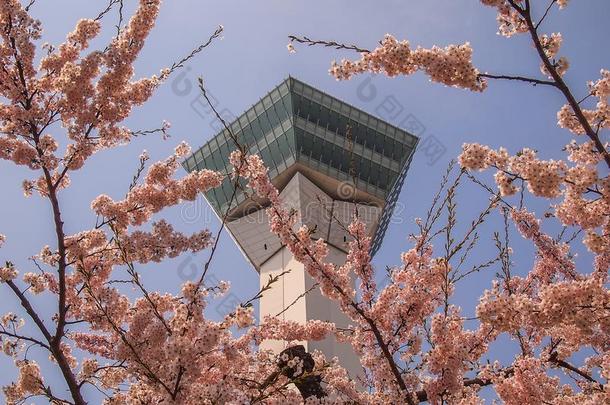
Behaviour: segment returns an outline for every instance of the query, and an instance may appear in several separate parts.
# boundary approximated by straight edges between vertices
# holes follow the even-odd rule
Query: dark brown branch
[[[65,272],[66,268],[66,255],[63,226],[57,196],[49,170],[43,166],[42,169],[46,185],[48,189],[48,197],[51,202],[59,253],[58,268],[59,295],[57,328],[53,337],[18,287],[11,281],[9,286],[19,298],[22,305],[26,310],[48,342],[53,356],[56,360],[76,405],[86,405],[75,377],[61,348],[61,340],[64,335],[64,325],[67,309],[65,302],[66,294]],[[28,112],[32,107],[30,94],[19,52],[16,45],[16,40],[12,33],[12,17],[9,16],[8,33],[9,40],[22,89],[24,99],[23,108]],[[38,156],[42,158],[44,154],[39,146],[40,132],[35,122],[29,122],[30,133],[35,143]]]
[[[110,0],[109,3],[104,10],[99,13],[94,20],[95,21],[100,21],[105,15],[111,11],[114,6],[115,5],[120,3],[121,9],[122,7],[122,0]]]
[[[310,288],[298,296],[287,306],[281,311],[274,316],[276,318],[283,314],[287,311],[298,302],[301,298],[305,297],[308,293],[317,288],[319,285],[318,283],[314,283]]]
[[[496,75],[485,73],[480,73],[479,76],[480,77],[495,79],[511,80],[520,81],[526,82],[534,85],[546,85],[550,86],[557,87],[556,83],[552,81],[535,79],[521,76],[501,75]]]
[[[467,387],[475,386],[482,387],[488,386],[493,384],[493,380],[478,378],[479,377],[475,378],[469,379],[463,382],[464,386]],[[428,401],[428,397],[426,391],[422,390],[416,392],[417,399],[420,403]],[[503,372],[505,376],[510,376],[513,372],[510,367]]]
[[[20,340],[28,341],[39,346],[40,346],[45,349],[50,350],[50,347],[46,344],[40,340],[30,337],[16,334],[8,331],[3,328],[5,330],[0,330],[0,335],[2,335]]]
[[[42,320],[34,309],[29,301],[21,291],[17,285],[11,280],[5,282],[11,289],[20,301],[21,306],[25,309],[27,313],[37,326],[47,341],[49,342],[52,340],[52,336],[44,324]]]
[[[177,62],[173,63],[169,70],[168,75],[172,73],[176,70],[183,67],[184,63],[188,61],[199,53],[205,48],[209,46],[213,41],[221,35],[224,29],[223,26],[219,26],[209,38],[206,42],[200,45],[196,48],[188,55]]]
[[[551,1],[548,6],[543,15],[536,25],[535,28],[538,29],[538,28],[545,19],[547,16],[552,7],[557,1],[558,0],[551,0]]]
[[[29,301],[13,281],[9,279],[6,283],[20,300],[20,303],[27,313],[37,326],[49,344],[49,350],[57,362],[70,391],[75,404],[78,405],[87,405],[81,394],[79,385],[62,351],[58,341],[56,341],[43,322]]]
[[[584,378],[586,380],[594,384],[598,385],[599,389],[603,389],[603,384],[596,380],[590,375],[565,361],[558,358],[558,352],[554,352],[550,355],[549,360],[550,362],[560,367],[573,372]]]
[[[289,35],[290,42],[295,42],[307,45],[308,46],[322,45],[326,47],[329,47],[340,50],[352,50],[361,53],[370,53],[370,50],[358,47],[355,45],[348,45],[340,43],[333,41],[317,40],[313,40],[305,36],[299,37],[293,35]]]
[[[29,11],[34,4],[35,4],[36,0],[30,0],[28,4],[24,9],[25,11]]]

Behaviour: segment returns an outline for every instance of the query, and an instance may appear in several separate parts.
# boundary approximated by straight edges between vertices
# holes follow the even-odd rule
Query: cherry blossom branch
[[[285,313],[287,311],[293,306],[301,299],[305,297],[308,294],[315,289],[319,287],[319,283],[315,282],[309,289],[302,293],[298,296],[287,306],[281,311],[277,313],[274,317],[278,317]]]
[[[157,306],[152,300],[149,293],[140,280],[139,273],[137,272],[133,263],[129,258],[127,251],[121,241],[120,235],[116,228],[111,225],[110,226],[114,234],[114,240],[121,254],[122,260],[127,267],[127,272],[132,278],[132,284],[136,285],[142,293],[144,297],[154,313],[171,337],[172,334],[172,330],[167,324],[165,319],[157,307]]]
[[[45,386],[41,381],[41,388],[43,392],[43,396],[44,396],[51,401],[49,402],[54,405],[57,404],[68,404],[72,405],[73,403],[67,400],[58,397],[54,395],[50,386]]]
[[[295,42],[305,44],[308,46],[312,46],[321,45],[325,47],[329,47],[340,50],[349,50],[356,51],[360,53],[371,53],[370,50],[358,47],[354,45],[348,45],[334,41],[320,40],[313,40],[306,36],[302,37],[291,35],[289,37],[290,42]],[[477,77],[486,78],[521,81],[533,84],[534,85],[545,85],[557,87],[556,83],[552,81],[538,79],[521,76],[503,75],[497,75],[486,73],[479,73]]]
[[[463,384],[466,387],[476,386],[481,387],[489,386],[494,384],[493,380],[476,377],[471,379],[464,380]],[[417,399],[420,403],[429,401],[427,393],[424,389],[416,392]],[[513,374],[513,369],[509,367],[499,372],[506,377],[507,377]]]
[[[220,37],[224,29],[225,28],[221,25],[216,28],[216,29],[208,39],[206,42],[200,45],[196,48],[188,55],[184,57],[180,60],[178,62],[174,62],[169,69],[167,75],[171,74],[176,70],[183,67],[185,63],[191,59],[210,45],[216,38]]]
[[[127,346],[134,357],[135,362],[144,368],[146,377],[152,381],[160,385],[170,396],[173,395],[173,390],[160,379],[154,372],[151,367],[142,358],[139,352],[129,340],[125,334],[124,330],[118,325],[116,323],[112,317],[108,312],[102,301],[96,296],[94,292],[86,282],[85,285],[85,289],[94,302],[99,311],[100,310],[111,327],[125,345]]]
[[[230,138],[233,142],[236,148],[242,152],[242,154],[245,154],[245,146],[240,143],[237,137],[230,127],[226,121],[217,110],[211,101],[208,95],[204,85],[204,81],[202,77],[198,77],[198,85],[201,92],[208,105],[211,109],[216,117],[221,123],[227,132]]]
[[[597,385],[600,390],[604,390],[604,385],[585,372],[565,361],[561,359],[559,359],[557,351],[553,351],[550,356],[549,359],[550,362],[575,373],[582,377],[588,381]]]
[[[105,15],[109,13],[113,8],[115,5],[120,3],[120,7],[122,10],[123,4],[123,0],[110,0],[106,8],[99,13],[94,19],[94,21],[99,21],[103,19]]]
[[[24,9],[25,11],[29,11],[34,4],[35,4],[37,0],[30,0],[28,4]]]
[[[487,73],[480,73],[479,76],[480,77],[495,79],[511,80],[516,81],[521,81],[533,84],[534,85],[546,85],[554,87],[558,87],[556,83],[552,81],[536,79],[522,76],[500,75],[495,75]]]
[[[537,29],[532,20],[530,4],[529,0],[526,0],[524,9],[518,6],[513,0],[508,1],[518,13],[523,17],[536,50],[545,68],[549,73],[556,84],[556,86],[563,94],[574,113],[577,119],[587,135],[594,144],[597,150],[603,158],[610,169],[610,153],[606,150],[597,133],[593,129],[584,114],[578,102],[550,59],[547,55],[538,35]]]
[[[13,281],[9,279],[6,283],[18,298],[22,306],[44,336],[48,343],[49,350],[55,359],[67,384],[73,399],[75,405],[87,405],[83,398],[77,381],[60,346],[55,338],[49,331],[40,317],[29,301]]]
[[[333,288],[342,296],[349,300],[349,306],[353,308],[358,314],[369,326],[378,344],[394,378],[396,383],[404,394],[405,399],[410,405],[414,405],[411,395],[403,379],[400,371],[394,359],[382,334],[374,320],[363,311],[358,304],[351,299],[341,286],[337,285],[334,279],[324,271],[324,268],[313,253],[308,246],[299,243],[299,238],[289,224],[283,223],[283,227],[289,232],[294,241],[300,244],[305,254],[314,262],[325,279],[330,282]],[[274,212],[277,218],[283,222],[283,216],[273,203],[270,207]]]
[[[226,225],[232,205],[237,195],[237,191],[239,187],[239,176],[236,176],[233,182],[233,190],[226,210],[222,217],[221,224],[216,236],[208,259],[204,265],[203,272],[197,284],[197,290],[202,286],[206,275],[213,258],[219,242],[220,236]],[[245,156],[245,147],[239,143],[238,139],[222,116],[216,109],[210,99],[205,88],[203,78],[199,76],[198,81],[198,85],[201,92],[208,105],[228,133],[236,148],[242,152],[242,156]],[[245,164],[245,160],[242,158],[237,171],[239,173]]]
[[[340,43],[334,41],[316,40],[311,39],[306,36],[300,37],[293,35],[289,35],[290,42],[295,42],[308,45],[307,46],[323,45],[325,47],[330,47],[339,50],[350,50],[355,51],[361,53],[370,53],[370,50],[358,47],[355,45],[348,45]]]
[[[64,325],[67,309],[65,304],[66,292],[65,276],[66,264],[66,254],[63,227],[60,210],[51,175],[46,167],[42,166],[44,177],[48,189],[48,197],[51,202],[58,246],[58,278],[59,286],[58,319],[55,334],[52,336],[28,301],[14,283],[10,282],[9,286],[19,298],[21,303],[49,343],[51,351],[57,362],[67,383],[75,404],[80,405],[85,403],[73,373],[61,348],[61,340],[64,335]],[[22,89],[24,99],[23,106],[26,111],[32,108],[31,101],[21,59],[16,47],[16,39],[10,34],[12,27],[12,18],[8,20],[9,40]],[[43,157],[43,152],[39,145],[40,134],[35,123],[30,121],[30,133],[36,144],[36,151],[39,157]]]
[[[547,7],[543,15],[536,25],[535,26],[536,30],[540,26],[547,16],[555,3],[558,1],[556,0],[551,0],[551,1]]]
[[[27,336],[21,335],[14,333],[11,332],[7,330],[2,326],[2,330],[0,330],[0,335],[4,335],[8,337],[15,338],[15,339],[27,341],[39,346],[50,351],[50,347],[46,344],[40,340]]]

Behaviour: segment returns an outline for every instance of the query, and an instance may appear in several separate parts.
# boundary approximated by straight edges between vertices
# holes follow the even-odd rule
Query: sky
[[[495,11],[474,0],[291,1],[287,0],[223,1],[180,0],[164,2],[158,22],[136,64],[136,77],[151,76],[185,55],[207,39],[219,24],[224,26],[223,38],[213,43],[166,83],[146,105],[138,109],[126,123],[132,130],[158,128],[164,119],[172,123],[172,137],[166,140],[153,136],[138,138],[127,146],[93,156],[87,168],[72,175],[72,186],[61,195],[67,233],[75,233],[94,226],[96,220],[89,207],[91,200],[103,193],[117,199],[124,195],[137,164],[138,155],[146,148],[153,161],[166,158],[183,139],[195,148],[212,138],[218,127],[213,117],[198,108],[197,77],[202,76],[219,109],[236,117],[289,75],[406,129],[415,124],[422,143],[430,147],[417,150],[384,241],[374,260],[380,275],[386,266],[399,263],[399,253],[409,248],[408,235],[415,231],[413,219],[424,216],[449,161],[458,155],[464,142],[479,142],[495,147],[504,146],[514,153],[526,146],[538,150],[543,158],[559,158],[571,135],[556,126],[556,111],[565,103],[556,90],[512,82],[491,82],[485,93],[473,93],[432,83],[422,74],[391,79],[380,76],[359,76],[342,83],[327,74],[332,60],[345,57],[358,58],[356,53],[298,46],[296,55],[287,53],[288,35],[293,34],[356,44],[371,49],[387,33],[425,47],[471,42],[474,64],[483,72],[541,77],[535,52],[526,37],[505,38],[496,34]],[[572,1],[564,11],[553,10],[541,30],[547,33],[561,31],[564,39],[561,53],[572,61],[566,79],[578,98],[586,94],[586,81],[598,79],[600,69],[610,67],[610,55],[607,40],[610,36],[610,2],[603,0]],[[9,238],[0,252],[0,261],[11,260],[24,272],[31,271],[32,263],[26,259],[54,240],[49,205],[36,196],[24,199],[20,183],[31,174],[5,161],[0,161],[0,232]],[[225,233],[213,260],[212,276],[232,282],[231,300],[212,304],[209,316],[219,318],[232,301],[244,301],[257,293],[258,276]],[[44,23],[43,42],[59,45],[81,17],[95,17],[108,1],[38,0],[31,12]],[[176,292],[183,281],[195,278],[208,251],[140,269],[149,288]],[[208,227],[215,231],[220,224],[202,197],[195,202],[164,211],[162,216],[187,234]],[[465,282],[454,301],[471,314],[480,292],[489,286],[493,271]],[[461,223],[466,226],[486,202],[486,196],[475,188],[467,186],[457,197]],[[497,214],[483,229],[480,258],[493,255],[489,233],[500,226]],[[15,297],[0,285],[0,313],[19,310]],[[15,375],[9,359],[0,357],[0,384],[5,384]],[[112,13],[105,18],[107,26],[96,46],[103,47],[117,18]],[[54,382],[58,372],[54,366],[43,361],[43,371]],[[50,301],[43,298],[34,300],[44,313],[51,314]],[[548,207],[533,199],[528,206],[540,214]],[[525,272],[532,258],[526,254],[517,260]],[[134,0],[126,0],[126,16],[134,9]],[[517,239],[513,243],[527,252],[528,246]],[[511,356],[499,350],[498,356]]]

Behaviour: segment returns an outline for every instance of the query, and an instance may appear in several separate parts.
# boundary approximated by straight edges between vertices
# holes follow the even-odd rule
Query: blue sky
[[[414,231],[413,218],[424,215],[449,160],[457,156],[463,142],[480,142],[496,147],[505,146],[513,153],[526,146],[539,150],[542,157],[561,157],[561,149],[570,139],[570,133],[556,127],[556,112],[564,103],[559,93],[551,89],[510,82],[491,82],[486,92],[476,94],[431,83],[421,74],[405,78],[357,77],[347,82],[338,82],[327,74],[331,60],[358,54],[297,46],[298,53],[290,55],[286,49],[289,33],[347,42],[371,49],[386,32],[424,47],[469,41],[474,49],[474,63],[482,71],[539,76],[538,61],[526,36],[509,39],[498,36],[494,10],[472,0],[350,1],[346,0],[297,2],[284,0],[204,2],[195,0],[165,1],[159,20],[136,66],[138,77],[154,74],[205,41],[219,23],[225,26],[224,37],[191,61],[187,68],[164,85],[147,105],[137,110],[127,123],[133,129],[157,128],[163,119],[172,122],[172,138],[164,141],[154,136],[134,140],[130,145],[95,155],[87,168],[72,175],[72,186],[61,195],[67,231],[72,234],[92,226],[96,221],[89,208],[90,201],[102,192],[118,199],[127,189],[140,152],[145,148],[154,160],[165,158],[182,139],[197,148],[215,134],[213,118],[191,106],[197,99],[195,80],[200,74],[221,108],[238,115],[290,74],[356,106],[399,125],[411,115],[425,127],[421,140],[432,139],[445,153],[431,157],[420,151],[416,154],[399,200],[399,209],[375,260],[378,270],[398,262],[400,252],[408,248],[407,234]],[[572,61],[566,77],[578,98],[586,93],[585,81],[598,79],[600,69],[610,67],[610,53],[606,43],[610,35],[610,3],[603,0],[572,1],[564,11],[553,10],[542,31],[547,32],[561,31],[565,40],[561,52]],[[0,252],[0,260],[13,260],[24,272],[32,269],[26,258],[37,253],[44,244],[52,244],[53,236],[49,205],[37,197],[23,198],[20,182],[31,174],[2,160],[0,232],[9,238]],[[39,0],[31,12],[44,23],[43,41],[58,45],[80,17],[93,17],[106,6],[107,1]],[[259,278],[225,234],[214,259],[213,276],[232,282],[234,298],[244,300],[255,294]],[[196,264],[206,259],[208,251],[140,269],[149,287],[175,291]],[[203,226],[218,229],[218,222],[201,197],[196,203],[166,211],[163,216],[185,232],[194,232]],[[471,310],[480,291],[488,286],[491,273],[466,283],[455,301]],[[468,222],[485,201],[482,193],[469,188],[459,199],[464,220]],[[4,287],[0,291],[0,313],[17,309],[17,301]],[[7,383],[13,374],[9,359],[0,358],[0,383]],[[492,253],[488,239],[482,243],[481,257]],[[44,371],[56,376],[57,371],[50,364],[43,364]],[[220,303],[209,314],[216,318],[223,311]],[[529,204],[540,213],[545,208],[534,200]],[[488,233],[499,225],[496,219],[486,229]],[[114,24],[116,15],[108,15],[106,23]],[[136,2],[127,0],[126,15]],[[35,301],[45,309],[48,302],[43,299]],[[527,269],[528,258],[521,263]]]

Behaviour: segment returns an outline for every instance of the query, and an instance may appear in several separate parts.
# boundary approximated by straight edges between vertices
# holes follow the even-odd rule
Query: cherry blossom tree
[[[473,231],[491,211],[486,209],[458,243],[451,233],[456,220],[454,194],[459,178],[450,186],[439,207],[447,207],[447,223],[437,232],[431,234],[431,225],[439,216],[439,210],[431,210],[426,221],[419,222],[421,233],[414,237],[415,248],[403,254],[403,267],[392,270],[392,283],[371,301],[367,277],[353,269],[361,284],[362,301],[347,302],[346,312],[364,329],[351,336],[368,335],[369,348],[364,342],[352,343],[367,348],[362,358],[378,397],[390,402],[477,403],[481,401],[478,391],[482,386],[492,386],[498,397],[506,403],[604,403],[608,401],[609,315],[608,270],[610,266],[610,155],[605,137],[610,126],[608,99],[610,95],[610,71],[602,70],[600,79],[589,83],[586,95],[579,101],[563,79],[569,68],[568,58],[559,55],[562,38],[560,33],[540,34],[541,25],[554,8],[565,9],[567,1],[551,1],[540,11],[528,0],[482,0],[483,5],[496,8],[499,31],[503,36],[529,35],[539,61],[542,78],[482,73],[472,64],[470,44],[411,49],[410,43],[387,34],[372,52],[356,46],[290,35],[289,52],[296,52],[294,44],[318,45],[359,52],[360,59],[334,62],[329,72],[340,81],[365,72],[380,73],[393,77],[422,71],[434,82],[478,92],[486,90],[489,80],[510,80],[555,88],[567,101],[557,115],[558,125],[576,136],[565,148],[567,155],[563,160],[541,160],[535,151],[525,147],[513,156],[504,147],[497,150],[478,144],[464,144],[459,160],[462,176],[466,176],[489,192],[492,199],[489,207],[500,211],[505,219],[505,236],[495,235],[500,256],[472,269],[476,272],[498,259],[501,269],[500,276],[481,298],[476,309],[478,328],[467,331],[461,310],[448,302],[458,281],[472,273],[458,271],[463,260],[455,255],[461,250],[469,251],[475,239]],[[533,267],[525,273],[516,274],[511,260],[512,250],[508,244],[510,225],[535,246],[536,255]],[[489,345],[503,335],[508,335],[519,343],[520,353],[511,364],[480,364]],[[345,287],[323,271],[323,252],[312,255],[311,274],[346,301],[355,295],[340,293]],[[577,268],[569,246],[579,234],[593,258],[591,268]],[[550,200],[550,213],[539,219],[523,205],[525,188],[532,196]],[[570,240],[552,239],[542,228],[550,220],[577,231]],[[475,178],[474,172],[494,169],[497,191]],[[446,235],[445,254],[435,259],[431,242],[439,234]],[[572,364],[573,354],[588,350],[591,355],[581,364]],[[575,384],[566,384],[554,371],[573,377]],[[350,265],[366,267],[371,260],[367,258]],[[377,358],[385,358],[385,364],[379,364]]]
[[[220,35],[222,27],[189,55],[152,77],[135,80],[133,66],[158,15],[161,0],[142,0],[126,25],[120,20],[116,34],[103,50],[90,50],[90,42],[100,34],[101,23],[122,1],[114,0],[96,18],[80,20],[63,44],[36,57],[42,26],[18,0],[0,0],[0,96],[0,158],[25,168],[24,195],[49,201],[55,233],[55,246],[43,246],[33,260],[34,269],[19,269],[10,262],[11,251],[1,251],[7,262],[0,270],[0,284],[20,302],[23,312],[3,314],[0,325],[3,352],[13,358],[19,374],[15,382],[3,388],[7,403],[17,404],[39,396],[53,403],[87,404],[84,386],[97,387],[107,404],[165,403],[188,404],[215,403],[482,403],[481,389],[489,386],[504,403],[598,404],[608,402],[610,307],[607,276],[610,265],[610,157],[603,136],[609,124],[610,71],[602,71],[601,78],[588,84],[588,96],[579,101],[563,80],[570,64],[560,56],[561,34],[540,35],[541,24],[553,8],[565,8],[567,1],[553,1],[540,13],[526,0],[481,0],[485,6],[496,7],[502,35],[530,35],[541,64],[542,78],[482,73],[472,65],[469,44],[411,50],[409,43],[386,35],[376,50],[291,36],[291,43],[321,44],[360,52],[360,60],[335,63],[330,72],[341,80],[366,71],[396,76],[423,71],[432,81],[477,92],[485,90],[489,80],[512,80],[556,88],[567,100],[558,115],[559,125],[575,134],[564,160],[542,160],[527,147],[515,154],[476,144],[465,144],[457,169],[450,166],[425,218],[416,220],[419,232],[411,237],[412,247],[400,255],[400,265],[389,269],[390,283],[383,288],[376,286],[370,252],[371,239],[357,217],[347,228],[352,237],[346,262],[339,266],[326,262],[328,249],[323,240],[313,240],[311,229],[295,226],[299,213],[285,209],[260,157],[249,154],[233,133],[232,172],[195,171],[179,179],[177,169],[190,148],[182,142],[167,159],[149,165],[145,152],[125,197],[117,200],[102,194],[90,203],[98,221],[92,229],[66,235],[63,221],[70,221],[58,197],[70,184],[70,173],[84,169],[91,155],[127,143],[139,135],[168,132],[168,124],[151,131],[133,131],[122,124],[136,106],[143,105],[166,79]],[[228,176],[236,187],[246,181],[244,192],[268,201],[272,229],[317,282],[323,295],[335,301],[352,322],[348,329],[317,320],[301,324],[271,317],[255,322],[252,305],[279,277],[218,322],[205,317],[207,303],[228,291],[228,283],[205,284],[210,261],[204,263],[201,278],[182,284],[179,294],[148,290],[137,270],[190,251],[215,250],[219,239],[207,229],[187,236],[154,215],[219,185]],[[330,337],[352,345],[364,368],[363,377],[351,376],[334,360],[293,345],[279,355],[256,348],[264,339],[317,340]],[[451,300],[460,281],[495,266],[500,274],[478,301],[474,324]],[[457,234],[456,190],[469,179],[491,197],[464,234]],[[551,238],[543,228],[549,220],[576,230],[593,258],[591,268],[578,268],[569,248],[578,239]],[[482,261],[476,252],[479,227],[492,215],[498,214],[505,226],[493,235],[498,257]],[[517,232],[536,249],[532,269],[515,269],[509,235]],[[488,347],[504,335],[517,342],[519,353],[510,363],[496,360]],[[33,353],[44,353],[58,366],[66,387],[47,384]],[[523,204],[525,193],[549,201],[553,214],[539,219]],[[57,307],[53,318],[44,320],[32,297],[41,293],[53,297]],[[495,170],[496,188],[476,178],[478,171]],[[472,256],[480,263],[467,270],[461,265]],[[575,363],[573,354],[586,350],[587,360]],[[36,333],[23,333],[25,322],[34,326]],[[588,110],[583,106],[595,98],[598,103]]]

